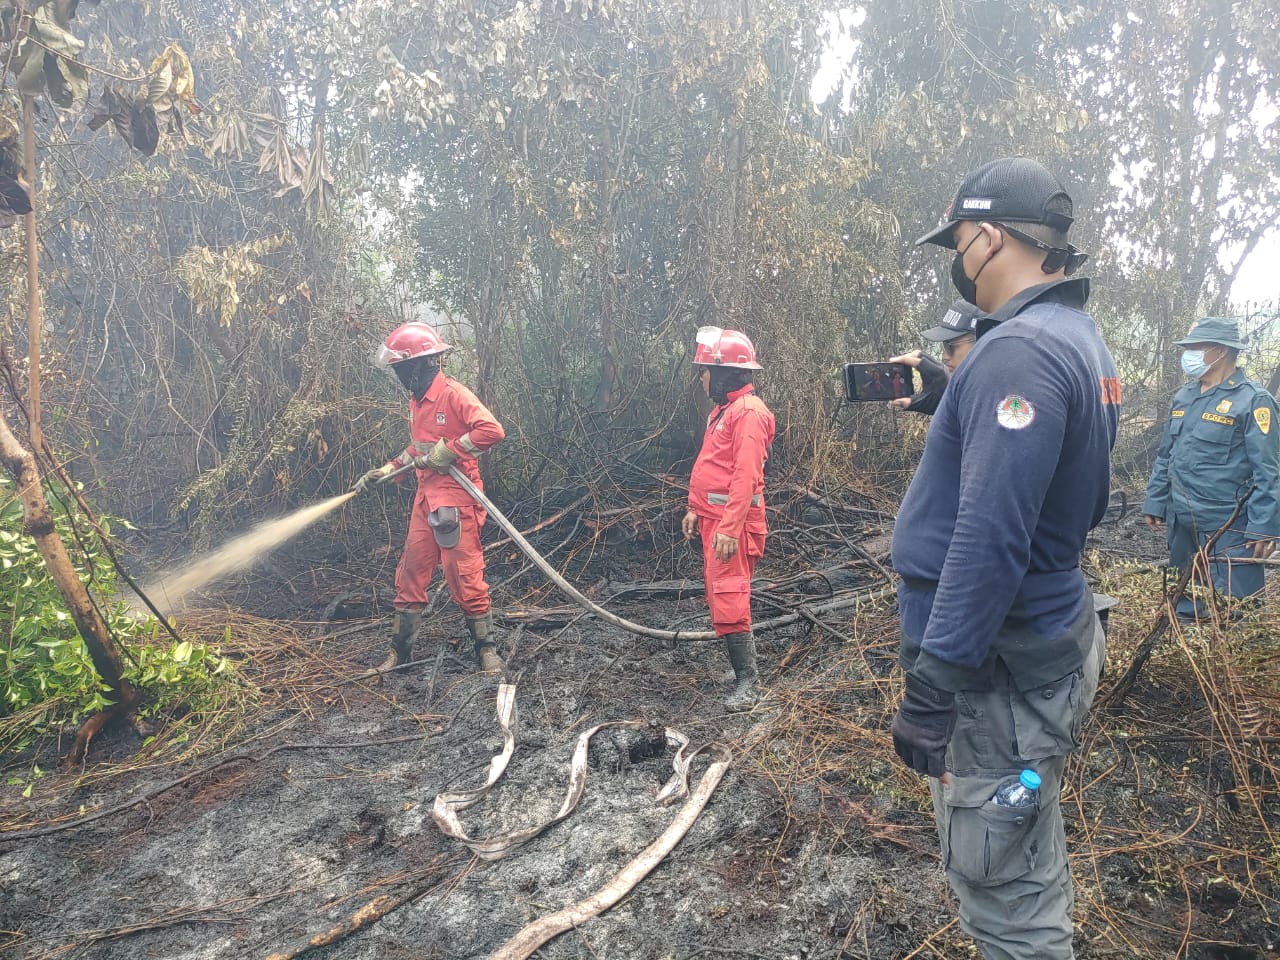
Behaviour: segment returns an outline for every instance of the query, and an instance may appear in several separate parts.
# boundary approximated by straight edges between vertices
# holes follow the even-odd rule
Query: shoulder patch
[[[1101,377],[1100,382],[1102,402],[1103,405],[1118,405],[1122,404],[1122,383],[1119,378]]]
[[[1271,411],[1269,407],[1261,407],[1254,409],[1253,414],[1256,423],[1263,434],[1269,434],[1271,423]]]
[[[1014,430],[1024,429],[1032,424],[1036,417],[1036,411],[1034,406],[1030,401],[1019,395],[1009,395],[997,404],[996,413],[998,423],[1004,428]]]

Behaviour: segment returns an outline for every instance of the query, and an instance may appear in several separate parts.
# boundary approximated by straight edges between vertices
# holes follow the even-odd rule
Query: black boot
[[[393,619],[393,634],[391,648],[386,660],[378,670],[384,672],[412,660],[412,648],[415,637],[424,615],[424,611],[397,610]]]
[[[492,637],[492,615],[491,611],[477,618],[466,618],[466,625],[473,641],[476,664],[483,673],[498,673],[504,669],[504,664],[496,651],[496,645]]]
[[[726,707],[732,711],[748,710],[759,700],[760,694],[756,685],[758,674],[756,663],[756,652],[753,634],[749,632],[732,634],[725,636],[726,647],[736,681],[736,688],[725,700]]]

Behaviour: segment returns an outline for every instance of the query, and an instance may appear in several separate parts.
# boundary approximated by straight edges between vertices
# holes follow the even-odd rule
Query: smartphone
[[[913,396],[915,388],[912,368],[908,364],[882,362],[878,363],[846,363],[843,368],[846,399],[851,402],[886,401]]]

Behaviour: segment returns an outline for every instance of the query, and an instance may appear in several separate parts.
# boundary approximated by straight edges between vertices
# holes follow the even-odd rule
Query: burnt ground
[[[223,644],[245,681],[234,716],[176,718],[149,743],[123,729],[102,736],[86,769],[32,777],[33,764],[50,771],[63,742],[5,761],[0,828],[0,953],[17,958],[236,958],[295,952],[381,896],[406,903],[337,943],[308,950],[311,958],[485,958],[524,925],[592,893],[660,833],[679,807],[656,807],[648,794],[670,774],[670,750],[656,757],[643,732],[602,732],[593,748],[585,793],[576,812],[503,861],[482,862],[435,829],[429,810],[438,791],[476,786],[502,741],[494,714],[495,679],[475,675],[454,648],[464,631],[455,607],[443,603],[416,642],[421,663],[378,684],[342,681],[384,655],[391,555],[362,545],[333,547],[351,533],[329,526],[277,555],[266,571],[224,586],[221,599],[239,608],[190,613],[184,627]],[[544,946],[540,958],[957,958],[977,955],[955,927],[924,784],[894,760],[886,726],[897,691],[893,605],[877,602],[759,636],[769,700],[747,715],[727,715],[721,705],[724,656],[715,645],[641,639],[573,613],[502,545],[489,554],[510,674],[519,680],[517,750],[506,779],[462,820],[474,837],[519,828],[550,815],[562,801],[574,739],[588,726],[609,719],[657,722],[733,748],[735,762],[699,819],[674,852],[618,906]],[[1272,757],[1280,730],[1276,632],[1263,612],[1225,631],[1165,642],[1122,711],[1095,710],[1068,779],[1066,810],[1077,888],[1078,956],[1263,960],[1280,956],[1280,790]],[[641,583],[697,577],[697,557],[674,541],[669,507],[641,507],[616,517],[553,525],[536,538],[580,586],[588,587],[613,610],[652,626],[706,627],[701,596],[640,589]],[[791,509],[757,574],[769,582],[756,611],[759,618],[879,583],[874,561],[887,551],[887,522],[869,502],[849,509],[810,505]],[[1090,560],[1101,587],[1125,600],[1113,617],[1111,662],[1104,697],[1159,607],[1161,545],[1130,515],[1101,527]],[[2,832],[78,819],[240,752],[258,753],[285,743],[319,745],[221,765],[131,808],[50,835],[18,840]]]

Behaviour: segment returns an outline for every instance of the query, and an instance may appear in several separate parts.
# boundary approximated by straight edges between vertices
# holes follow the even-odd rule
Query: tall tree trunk
[[[36,209],[37,189],[34,144],[34,97],[23,96],[23,139],[24,163],[31,209],[24,217],[27,249],[27,308],[29,364],[28,371],[29,395],[29,431],[34,449],[41,449],[40,403],[41,343],[42,323],[38,264],[38,243],[36,223]]]
[[[24,529],[33,538],[46,566],[67,603],[68,609],[84,641],[98,675],[109,687],[114,706],[88,720],[78,732],[67,763],[81,762],[93,736],[112,718],[132,715],[137,703],[137,690],[123,677],[124,665],[105,623],[95,607],[84,584],[75,570],[64,545],[57,533],[52,514],[43,495],[34,456],[19,443],[0,410],[0,462],[17,483],[18,493],[24,509]]]

